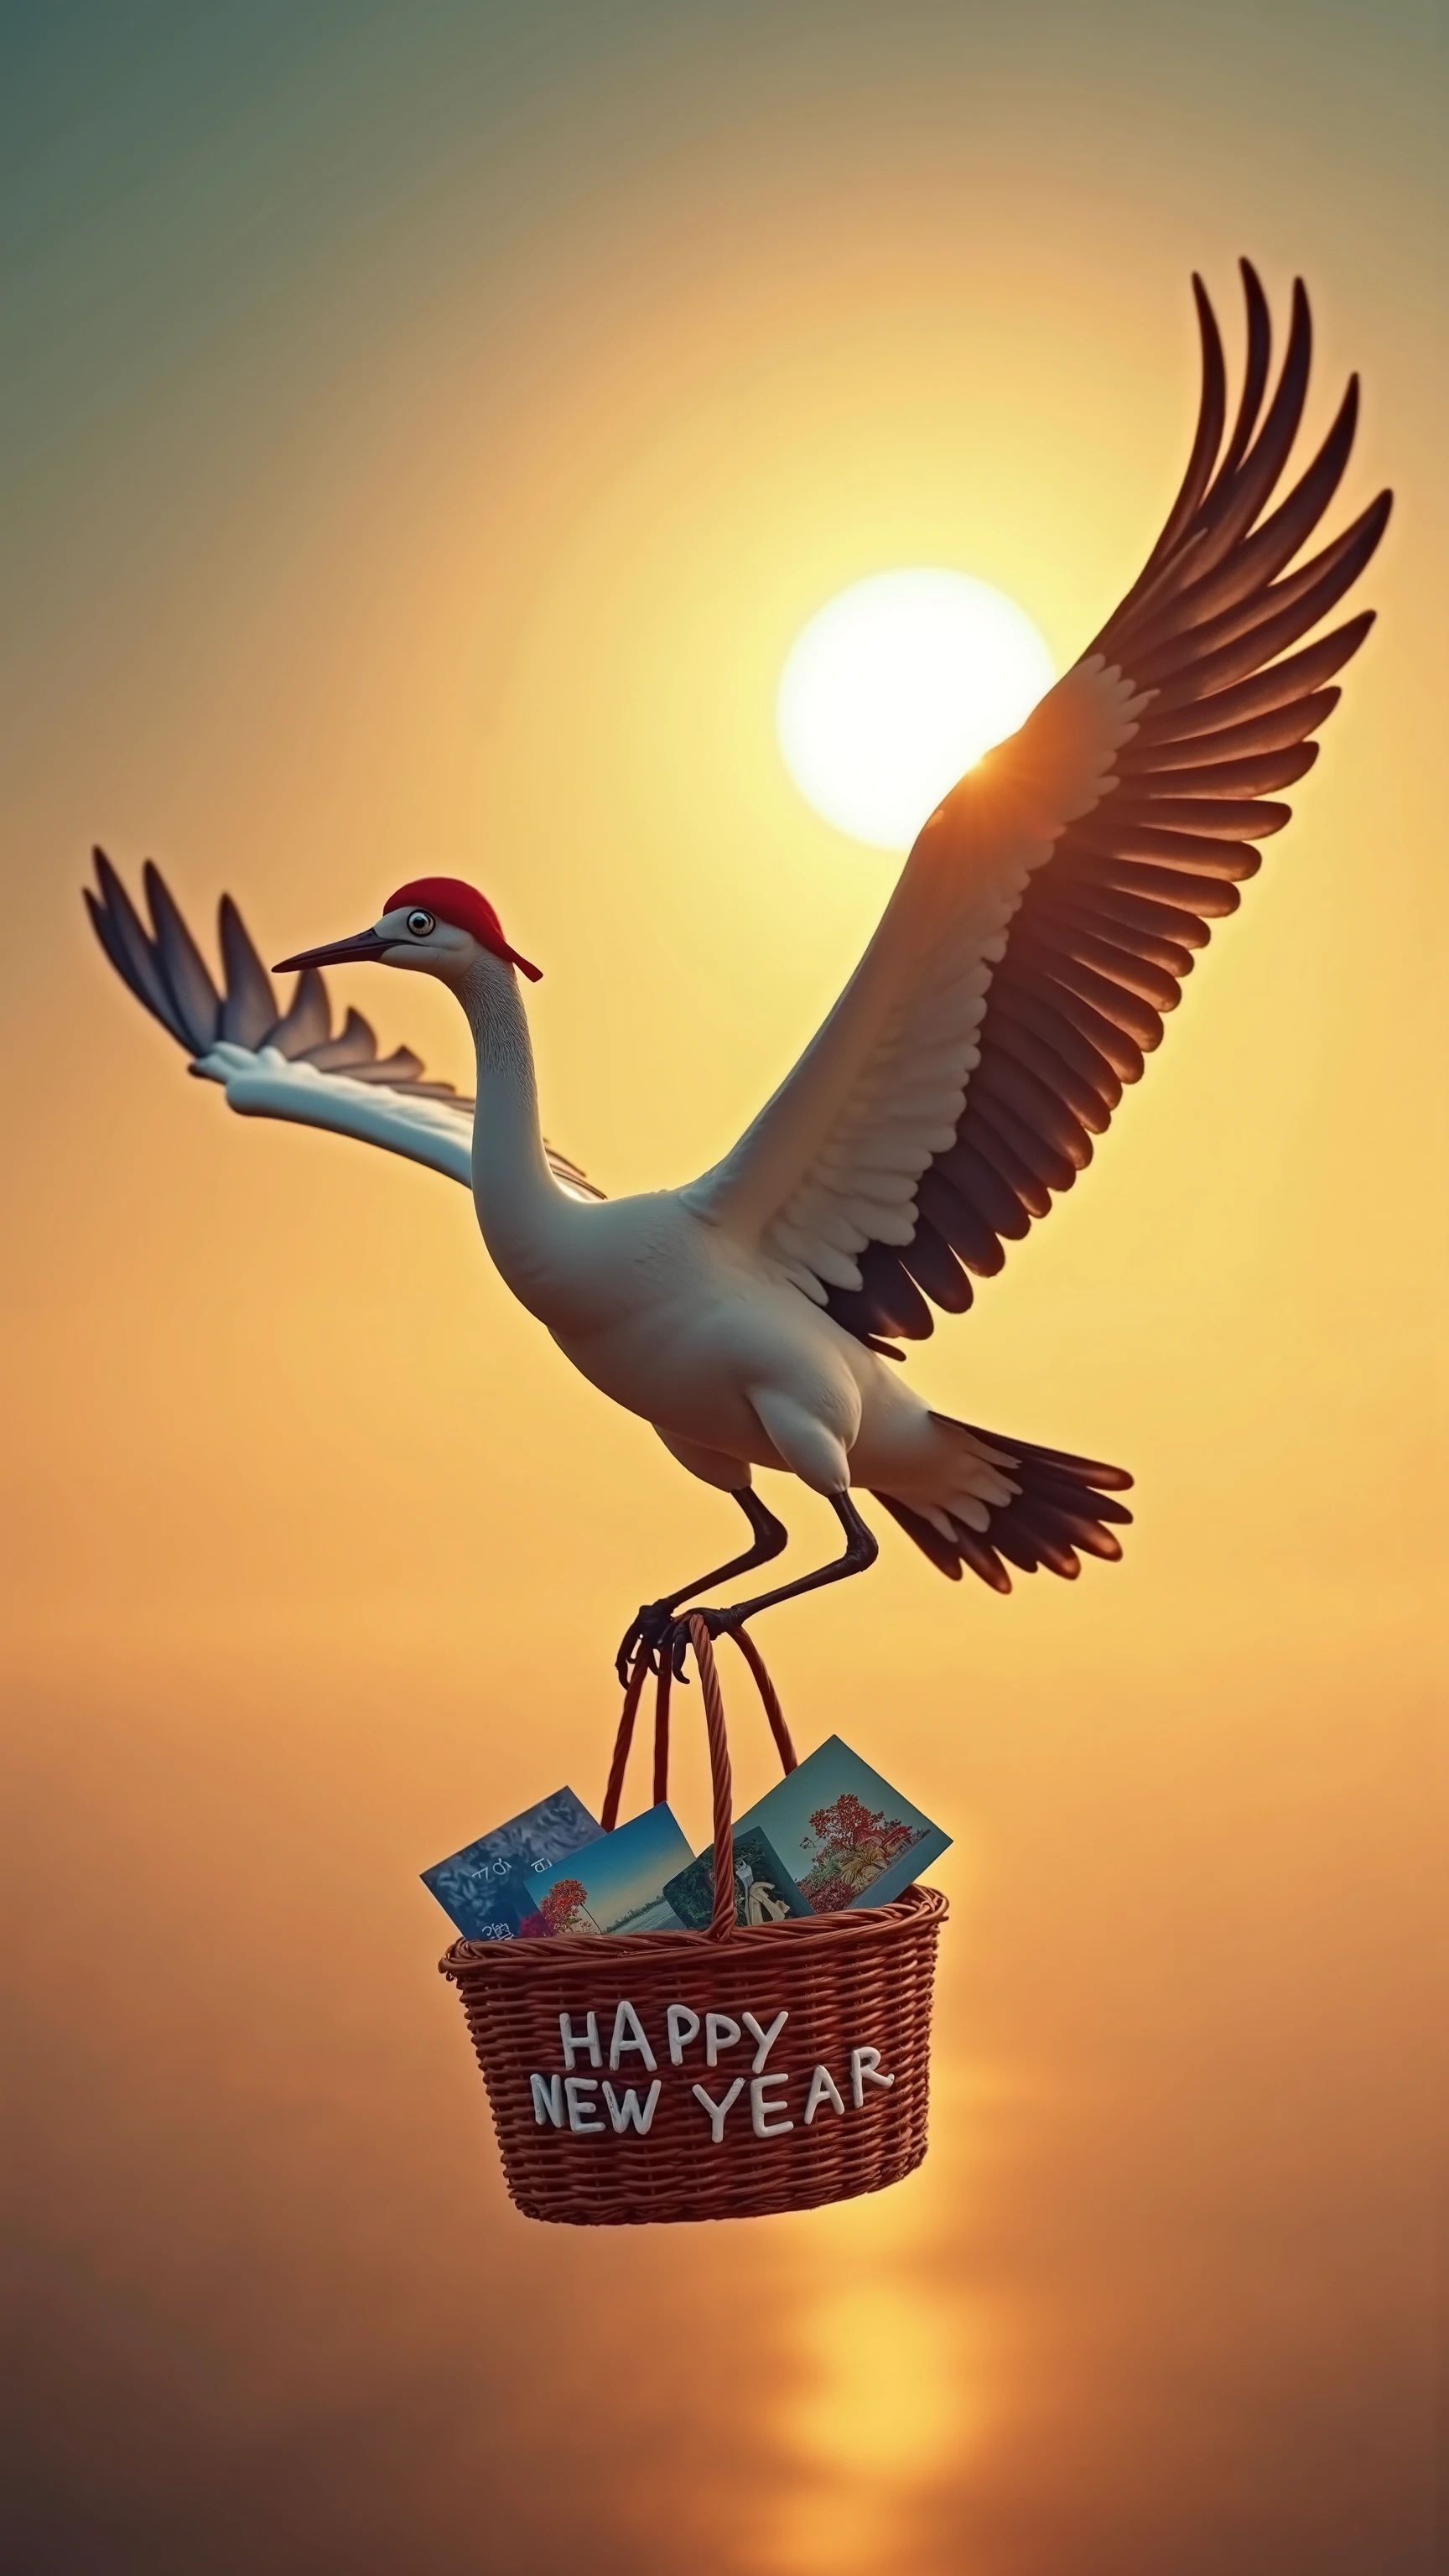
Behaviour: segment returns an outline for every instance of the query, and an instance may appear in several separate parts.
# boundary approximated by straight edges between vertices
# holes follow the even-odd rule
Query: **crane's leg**
[[[827,1495],[847,1537],[844,1554],[820,1568],[754,1599],[726,1608],[700,1610],[712,1636],[737,1629],[762,1611],[870,1568],[879,1554],[878,1541],[859,1514],[847,1490]],[[671,1624],[670,1647],[677,1671],[682,1671],[687,1632],[684,1622],[676,1620]]]
[[[653,1663],[670,1631],[679,1605],[701,1590],[737,1576],[777,1557],[789,1542],[786,1528],[750,1487],[733,1488],[731,1493],[749,1521],[754,1544],[738,1557],[677,1588],[672,1594],[642,1606],[620,1644],[616,1661],[620,1679],[626,1683],[631,1665],[642,1649]]]

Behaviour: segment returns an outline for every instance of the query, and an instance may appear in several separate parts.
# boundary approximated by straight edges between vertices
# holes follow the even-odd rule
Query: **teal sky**
[[[0,35],[0,326],[10,673],[23,715],[41,718],[118,647],[115,620],[149,591],[153,618],[181,560],[191,575],[221,572],[226,530],[315,512],[341,445],[373,436],[414,383],[486,350],[512,412],[551,351],[610,328],[622,275],[694,271],[707,298],[730,267],[732,242],[765,226],[787,242],[841,191],[932,190],[969,208],[983,261],[1097,234],[1103,261],[1127,273],[1250,245],[1259,261],[1326,273],[1345,302],[1377,305],[1407,371],[1429,364],[1440,219],[1433,158],[1442,72],[1434,9],[1418,0],[1367,8],[1339,0],[1025,0],[1010,6],[903,0],[888,10],[848,0],[534,0],[519,8],[462,0],[253,0],[245,7],[78,0],[53,8],[18,0]],[[868,285],[869,241],[841,232],[837,261]]]
[[[902,0],[889,10],[822,1],[558,0],[518,7],[435,0],[218,6],[69,0],[5,11],[0,146],[9,453],[52,488],[88,454],[139,441],[147,415],[224,384],[234,437],[245,444],[278,398],[277,367],[300,365],[287,410],[351,363],[391,371],[410,309],[461,267],[481,293],[473,327],[496,327],[515,302],[556,299],[641,226],[660,225],[707,262],[738,212],[772,200],[783,216],[844,164],[866,186],[906,167],[989,169],[999,178],[1003,227],[1025,200],[1076,194],[1083,218],[1112,230],[1113,202],[1154,209],[1143,229],[1197,219],[1207,257],[1227,214],[1267,259],[1290,248],[1278,204],[1300,191],[1303,256],[1330,248],[1347,292],[1366,266],[1391,302],[1413,299],[1434,254],[1433,146],[1440,65],[1435,11],[1412,0],[1367,9],[1341,0],[1118,0],[970,7]]]

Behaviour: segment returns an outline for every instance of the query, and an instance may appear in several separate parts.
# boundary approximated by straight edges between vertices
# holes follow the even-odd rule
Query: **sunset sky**
[[[723,2576],[1431,2576],[1427,2093],[1437,1867],[1431,1733],[1445,1477],[1430,1395],[1443,1296],[1444,740],[1441,58],[1423,0],[132,0],[21,0],[0,35],[5,621],[6,1684],[20,1825],[10,1871],[32,2137],[22,2378],[31,2576],[408,2576],[427,2566]],[[439,870],[480,883],[545,979],[528,993],[548,1133],[614,1193],[689,1178],[732,1141],[816,1026],[875,924],[897,865],[811,813],[776,747],[774,692],[804,622],[847,583],[905,564],[958,568],[1019,601],[1065,668],[1135,577],[1182,471],[1197,395],[1189,271],[1204,271],[1239,363],[1238,253],[1258,262],[1278,317],[1301,270],[1319,331],[1305,455],[1358,368],[1364,421],[1334,528],[1391,481],[1399,507],[1361,596],[1381,612],[1310,779],[1082,1185],[911,1366],[945,1410],[1130,1465],[1140,1482],[1126,1562],[998,1598],[943,1583],[892,1528],[875,1572],[761,1630],[800,1744],[837,1732],[952,1833],[930,2160],[894,2193],[809,2216],[677,2231],[542,2229],[510,2210],[421,1869],[568,1779],[597,1812],[615,1709],[611,1651],[635,1604],[736,1544],[731,1511],[577,1377],[489,1270],[463,1190],[352,1143],[232,1118],[101,959],[77,893],[94,840],[131,876],[153,854],[205,937],[229,888],[269,959],[361,927],[399,879]],[[351,968],[336,991],[466,1084],[466,1030],[440,989]],[[704,1756],[681,1720],[680,1822],[709,1839]],[[737,1804],[771,1778],[741,1699]],[[831,1547],[827,1508],[791,1491],[801,1549]]]

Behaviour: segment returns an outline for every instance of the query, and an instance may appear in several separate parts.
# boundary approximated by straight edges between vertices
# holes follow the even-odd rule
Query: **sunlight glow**
[[[784,2377],[776,2402],[776,2423],[790,2455],[792,2475],[771,2522],[768,2565],[781,2576],[873,2576],[906,2562],[903,2535],[924,2524],[947,2479],[959,2480],[984,2441],[991,2414],[986,2327],[975,2298],[956,2299],[948,2313],[939,2296],[941,2249],[966,2194],[959,2141],[930,2174],[913,2177],[890,2192],[813,2211],[788,2288],[797,2369]],[[943,2069],[948,2097],[958,2088]]]
[[[794,783],[822,816],[858,840],[886,849],[905,850],[942,796],[987,749],[1015,731],[1056,676],[1047,645],[1031,620],[1007,595],[970,576],[946,569],[918,568],[887,572],[856,583],[828,602],[806,625],[787,658],[777,694],[777,728],[784,759]]]

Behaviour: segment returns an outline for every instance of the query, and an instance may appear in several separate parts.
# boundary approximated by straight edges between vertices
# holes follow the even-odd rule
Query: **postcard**
[[[570,1788],[565,1787],[422,1873],[422,1879],[459,1930],[469,1939],[513,1938],[534,1907],[526,1886],[528,1875],[600,1836],[601,1827]]]
[[[525,1938],[568,1933],[627,1933],[685,1928],[664,1892],[665,1884],[690,1864],[691,1850],[669,1807],[660,1803],[546,1868],[533,1871],[525,1884],[534,1914],[522,1927]]]
[[[736,1923],[743,1926],[782,1920],[788,1916],[805,1916],[812,1910],[765,1834],[757,1828],[740,1828],[733,1836]],[[714,1900],[713,1845],[677,1877],[666,1882],[664,1895],[684,1924],[690,1929],[707,1929],[712,1921]]]
[[[753,1827],[765,1834],[810,1908],[819,1914],[892,1902],[950,1843],[951,1838],[836,1737],[832,1736],[751,1809],[736,1828],[736,1845]]]

